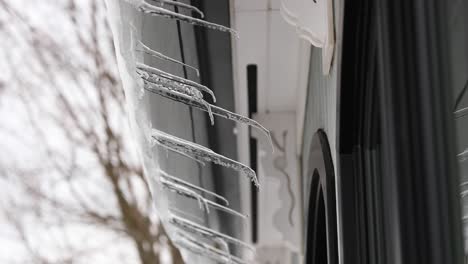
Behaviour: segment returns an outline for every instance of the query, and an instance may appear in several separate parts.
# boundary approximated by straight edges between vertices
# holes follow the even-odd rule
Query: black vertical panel
[[[380,120],[375,102],[377,97],[375,84],[376,64],[376,47],[375,8],[372,0],[360,0],[351,2],[346,0],[344,16],[342,54],[340,82],[339,143],[340,188],[341,208],[341,242],[343,263],[364,263],[375,264],[380,260],[383,237],[379,231],[382,225],[379,217],[381,205],[375,182],[380,175],[379,166],[379,144]]]
[[[447,45],[448,35],[446,1],[432,0],[379,0],[377,20],[379,38],[379,84],[382,119],[384,166],[382,175],[385,233],[387,263],[422,263],[426,264],[447,263],[463,263],[463,249],[458,179],[454,146],[454,134],[450,100],[451,95],[446,91],[451,85],[449,76],[450,62]]]
[[[342,57],[339,148],[340,154],[341,182],[343,262],[351,263],[463,263],[463,248],[458,180],[454,146],[455,142],[450,91],[450,58],[448,54],[447,42],[449,29],[447,25],[446,1],[420,0],[413,1],[399,0],[382,0],[376,1],[360,0],[346,3],[345,10]]]
[[[247,81],[249,113],[249,117],[252,118],[253,114],[257,113],[258,91],[257,84],[258,86],[258,81],[257,72],[258,74],[257,65],[247,65]],[[251,187],[251,209],[252,237],[253,243],[256,243],[258,239],[258,191],[256,186],[252,182]],[[249,142],[250,150],[250,167],[257,173],[258,166],[257,163],[257,157],[258,143],[256,139],[250,136]],[[249,128],[249,133],[251,133],[251,128]]]

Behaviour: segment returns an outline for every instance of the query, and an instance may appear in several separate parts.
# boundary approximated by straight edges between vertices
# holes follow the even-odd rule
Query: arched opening
[[[314,220],[312,239],[313,239],[312,248],[313,256],[311,256],[312,263],[321,263],[328,264],[327,253],[328,249],[327,244],[326,225],[326,221],[325,204],[322,191],[319,187],[315,201],[313,204],[315,208],[311,209],[309,213],[314,213]],[[313,198],[311,195],[311,199]]]
[[[305,260],[306,264],[338,264],[337,239],[337,230],[335,196],[334,175],[333,166],[325,133],[319,130],[314,137],[311,144],[311,154],[309,159],[307,176],[310,183],[308,202],[306,206],[307,217],[306,222],[307,234],[305,248],[306,255]]]

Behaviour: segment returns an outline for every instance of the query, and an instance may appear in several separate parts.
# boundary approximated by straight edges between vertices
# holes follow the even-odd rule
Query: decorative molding
[[[314,46],[322,49],[323,73],[327,75],[330,71],[334,50],[335,41],[334,34],[333,7],[333,0],[281,0],[280,12],[285,21],[294,26],[299,37],[308,41]]]

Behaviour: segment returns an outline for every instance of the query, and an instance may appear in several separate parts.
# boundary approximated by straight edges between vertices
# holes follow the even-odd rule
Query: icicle
[[[213,114],[228,119],[242,123],[256,128],[263,132],[268,138],[273,149],[274,149],[270,133],[267,129],[254,120],[237,114],[216,106],[210,104]],[[204,111],[210,111],[207,107],[188,96],[184,94],[166,89],[156,89],[149,91],[157,94],[175,101],[177,101],[190,106],[200,109]]]
[[[183,85],[172,85],[164,79],[158,78],[150,78],[144,73],[137,72],[142,78],[144,83],[143,88],[148,91],[163,89],[171,90],[180,93],[184,94],[189,97],[203,105],[208,109],[210,119],[212,126],[214,123],[214,118],[212,110],[211,105],[202,98],[202,94],[197,90],[187,86]]]
[[[170,215],[169,223],[187,232],[211,239],[219,238],[223,239],[227,242],[239,245],[244,247],[254,252],[254,248],[250,245],[244,242],[230,236],[223,234],[211,229],[197,224],[193,222],[179,217],[174,215]]]
[[[456,119],[460,118],[468,114],[468,107],[464,108],[463,108],[456,111],[454,113]]]
[[[203,20],[195,18],[181,14],[159,7],[150,4],[142,0],[137,6],[138,10],[146,14],[157,16],[161,16],[170,19],[174,19],[188,23],[193,25],[202,26],[207,28],[221,31],[230,33],[237,37],[238,37],[238,33],[234,30],[228,27],[223,26],[215,23],[207,22]]]
[[[205,86],[193,81],[174,75],[155,68],[142,63],[137,63],[136,65],[138,70],[146,72],[148,74],[148,78],[154,78],[158,77],[167,79],[167,80],[171,81],[172,85],[181,84],[194,88],[202,92],[204,92],[208,93],[212,97],[214,102],[216,102],[216,98],[212,90]],[[151,75],[156,75],[154,76]]]
[[[166,158],[169,158],[169,150],[179,154],[183,156],[191,159],[199,163],[204,166],[206,165],[205,162],[197,157],[189,155],[179,150],[164,146],[166,147]],[[156,144],[158,144],[157,141]]]
[[[180,2],[169,0],[150,0],[161,4],[161,6],[168,5],[176,6],[182,8],[187,9],[194,12],[198,13],[201,17],[202,18],[204,18],[204,13],[199,9],[198,8],[191,5]]]
[[[171,175],[165,172],[166,171],[159,170],[160,176],[161,177],[167,179],[165,180],[170,180],[176,183],[183,185],[187,187],[201,192],[214,197],[224,202],[227,207],[229,204],[228,200],[222,196],[197,186],[178,178]]]
[[[245,262],[241,259],[230,254],[231,253],[226,253],[206,243],[200,242],[195,239],[185,235],[178,233],[178,238],[174,241],[176,245],[193,253],[202,256],[207,257],[217,262],[225,263],[248,264]]]
[[[154,75],[150,75],[146,72],[138,70],[137,69],[137,74],[145,81],[150,85],[158,85],[168,89],[176,91],[187,95],[191,97],[193,97],[197,100],[202,100],[203,96],[201,92],[197,89],[193,87],[186,85],[182,85],[178,83],[175,83],[170,80],[166,79],[166,78]]]
[[[195,199],[199,202],[200,209],[204,209],[207,213],[210,213],[210,206],[216,209],[242,218],[247,220],[247,216],[240,213],[234,210],[207,199],[202,196],[194,191],[186,187],[176,183],[161,178],[161,182],[164,187],[178,194],[188,198]]]
[[[204,209],[208,214],[209,212],[209,208],[208,201],[205,199],[199,194],[185,187],[172,182],[168,181],[163,178],[160,178],[161,182],[163,186],[164,187],[178,194],[188,198],[195,199],[199,202],[200,209]]]
[[[233,257],[230,251],[228,243],[223,239],[219,238],[216,238],[215,241],[219,243],[222,248],[224,248],[224,250],[227,254],[228,258],[229,258],[227,263],[229,264],[233,262]]]
[[[175,244],[180,247],[191,252],[192,253],[200,256],[207,257],[213,260],[217,263],[224,263],[228,264],[232,263],[241,264],[247,264],[247,262],[241,260],[240,258],[234,257],[231,255],[226,256],[219,251],[219,250],[204,243],[200,243],[204,245],[202,246],[204,247],[192,244],[182,243],[180,241],[176,241]]]
[[[210,119],[212,125],[214,125],[214,118],[211,106],[209,103],[202,99],[202,97],[201,93],[197,90],[187,90],[186,87],[177,85],[175,87],[171,86],[166,86],[164,81],[161,81],[161,79],[154,80],[154,82],[149,81],[144,78],[148,78],[144,74],[139,75],[143,78],[144,86],[143,84],[144,89],[150,92],[157,93],[153,91],[162,90],[175,91],[175,92],[183,94],[191,98],[195,101],[205,106],[208,110],[209,115]],[[181,90],[183,91],[178,91]]]
[[[462,219],[464,223],[468,222],[468,216],[466,215],[465,216],[464,215]]]
[[[216,153],[211,150],[200,145],[192,142],[175,137],[158,130],[154,129],[152,131],[152,136],[156,144],[160,145],[174,151],[182,152],[189,156],[191,156],[195,159],[200,159],[208,162],[212,162],[219,165],[239,171],[245,175],[259,188],[259,184],[255,172],[250,168],[243,164]]]
[[[467,160],[468,158],[468,149],[465,149],[463,152],[458,154],[457,156],[459,160],[459,162],[463,162]]]
[[[213,248],[208,248],[208,246],[207,245],[201,246],[185,241],[185,240],[178,239],[173,241],[173,242],[178,248],[190,251],[193,254],[211,259],[217,263],[226,263],[226,259]]]
[[[192,219],[194,219],[199,222],[202,223],[205,221],[205,218],[202,217],[189,212],[185,210],[181,210],[173,206],[170,206],[169,208],[169,212],[175,212],[179,215]]]
[[[468,191],[463,191],[460,193],[462,198],[463,197],[464,197],[468,195]]]
[[[244,219],[246,219],[250,216],[242,214],[232,209],[226,207],[215,202],[213,202],[209,200],[207,200],[208,205],[218,210],[223,211],[230,214],[240,217]]]
[[[137,51],[146,53],[147,54],[159,59],[169,61],[176,64],[189,68],[195,71],[198,77],[199,76],[200,76],[199,70],[197,68],[182,62],[178,60],[172,58],[154,50],[153,50],[140,41],[138,41],[139,45],[144,49],[142,50],[137,50]]]

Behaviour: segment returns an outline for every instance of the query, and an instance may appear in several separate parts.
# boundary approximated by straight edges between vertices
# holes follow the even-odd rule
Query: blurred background
[[[179,253],[169,242],[152,209],[149,192],[132,142],[127,119],[123,91],[120,83],[111,34],[106,19],[105,1],[83,0],[46,0],[36,1],[14,0],[0,0],[0,36],[1,40],[0,83],[0,263],[182,263]]]

